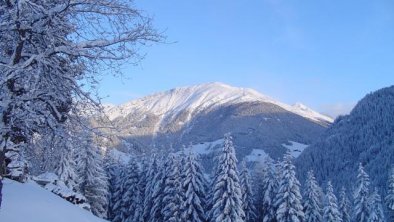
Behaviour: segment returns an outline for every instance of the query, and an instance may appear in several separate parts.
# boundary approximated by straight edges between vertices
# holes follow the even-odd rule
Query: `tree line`
[[[308,172],[303,191],[295,173],[295,167],[292,162],[293,158],[290,153],[286,154],[281,162],[275,162],[268,157],[262,165],[258,165],[251,169],[247,167],[245,160],[238,164],[232,139],[230,135],[226,135],[222,147],[216,151],[215,166],[210,176],[205,174],[197,155],[192,152],[184,152],[172,153],[165,157],[154,156],[140,161],[132,158],[127,165],[109,164],[106,168],[108,173],[109,183],[108,210],[107,219],[114,222],[133,221],[253,221],[279,222],[300,221],[316,222],[385,221],[393,217],[394,195],[394,171],[392,172],[389,183],[389,192],[385,198],[390,214],[385,217],[383,202],[377,189],[370,190],[369,177],[360,164],[352,195],[342,188],[337,193],[329,180],[326,185],[324,190],[319,186],[312,171]]]

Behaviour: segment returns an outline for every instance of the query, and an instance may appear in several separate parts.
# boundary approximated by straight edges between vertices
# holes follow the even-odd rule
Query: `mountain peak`
[[[268,97],[259,93],[256,91],[252,89],[232,86],[221,82],[211,82],[207,83],[204,83],[190,86],[178,87],[165,92],[163,93],[174,92],[180,92],[188,94],[189,93],[196,93],[200,95],[203,94],[212,93],[216,93],[212,96],[218,96],[223,95],[223,97],[239,97],[246,96],[255,97],[259,99],[263,99],[262,98],[271,100],[273,100]]]
[[[210,82],[206,83],[203,83],[195,85],[197,87],[216,87],[231,88],[236,88],[234,87],[229,85],[221,82]]]

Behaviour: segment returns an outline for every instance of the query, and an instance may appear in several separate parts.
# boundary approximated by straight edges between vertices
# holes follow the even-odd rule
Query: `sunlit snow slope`
[[[87,211],[80,208],[70,203],[42,188],[34,182],[30,182],[23,184],[6,179],[4,180],[3,199],[2,207],[0,210],[0,222],[104,222],[106,221],[96,217]]]

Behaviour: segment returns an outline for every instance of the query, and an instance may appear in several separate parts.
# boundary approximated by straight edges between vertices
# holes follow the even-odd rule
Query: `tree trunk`
[[[5,151],[3,150],[1,151],[0,152],[0,178],[3,177],[6,173],[6,168],[5,155]]]
[[[0,208],[1,210],[2,200],[2,190],[3,186],[2,177],[0,174]]]

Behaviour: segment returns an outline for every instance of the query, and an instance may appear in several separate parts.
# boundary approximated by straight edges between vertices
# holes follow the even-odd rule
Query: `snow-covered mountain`
[[[387,179],[390,167],[394,164],[394,85],[377,91],[368,95],[359,102],[349,115],[338,117],[332,125],[317,142],[307,148],[296,161],[299,176],[304,177],[307,171],[311,169],[315,172],[317,178],[322,182],[332,180],[333,184],[338,187],[343,185],[351,188],[356,177],[358,167],[360,162],[365,168],[366,172],[370,174],[372,184],[382,190],[386,187]]]
[[[33,181],[30,181],[26,183],[21,183],[6,179],[2,182],[4,183],[3,195],[4,199],[0,211],[0,222],[55,222],[69,222],[73,221],[78,222],[104,222],[106,221],[95,216],[89,212],[74,205],[41,187]]]
[[[111,120],[121,117],[125,117],[130,114],[142,112],[148,112],[162,117],[162,120],[170,120],[174,118],[184,110],[188,110],[191,114],[200,112],[210,107],[221,106],[227,104],[237,104],[245,102],[262,102],[274,104],[288,111],[322,124],[332,123],[333,119],[327,116],[321,114],[311,109],[300,103],[297,103],[292,106],[279,102],[252,89],[234,87],[218,82],[214,82],[212,83],[203,84],[187,87],[182,87],[144,97],[140,99],[134,100],[119,106],[114,106],[110,105],[106,106],[106,113]],[[187,121],[190,121],[192,116],[188,116]]]
[[[292,106],[277,101],[252,89],[234,87],[221,83],[216,82],[186,87],[182,87],[140,98],[118,106],[107,106],[105,111],[111,121],[120,131],[119,135],[140,150],[146,150],[153,147],[166,147],[173,146],[176,150],[183,145],[207,143],[221,139],[225,133],[231,132],[235,139],[235,143],[239,147],[238,151],[243,157],[254,149],[263,149],[270,155],[276,157],[286,149],[281,144],[287,144],[291,141],[308,144],[315,140],[333,120],[299,103]]]

